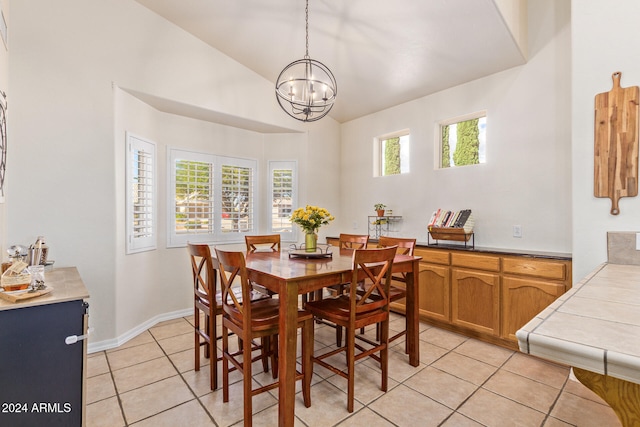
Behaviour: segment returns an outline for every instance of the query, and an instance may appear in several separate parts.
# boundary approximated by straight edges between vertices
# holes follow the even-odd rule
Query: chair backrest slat
[[[251,311],[250,296],[251,288],[248,282],[245,259],[243,252],[238,252],[224,251],[216,248],[215,250],[219,265],[220,277],[220,282],[222,297],[222,303],[223,311],[228,314],[233,318],[246,322],[251,318]],[[237,278],[240,280],[242,297],[240,299],[233,291],[233,285]],[[243,304],[246,300],[247,304]]]
[[[393,246],[387,248],[367,249],[363,249],[355,250],[353,256],[353,269],[350,294],[351,302],[352,315],[381,309],[388,310],[389,300],[389,290],[393,260],[395,256],[397,247]],[[363,272],[368,280],[366,280],[367,286],[365,292],[360,294],[357,291],[358,282],[363,280],[361,276]]]
[[[366,249],[368,243],[369,235],[361,235],[347,234],[341,233],[339,237],[339,244],[340,249]]]
[[[245,236],[245,244],[246,242],[247,253],[251,253],[260,250],[265,250],[276,252],[280,252],[281,248],[281,238],[279,234],[272,235],[261,235]]]
[[[218,265],[216,260],[212,258],[209,246],[205,244],[194,244],[188,243],[187,247],[190,257],[192,271],[194,296],[196,303],[215,304],[215,295],[217,291],[217,271]]]

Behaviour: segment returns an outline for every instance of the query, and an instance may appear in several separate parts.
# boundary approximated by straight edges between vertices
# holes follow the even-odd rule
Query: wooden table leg
[[[624,427],[640,426],[640,384],[634,383],[606,375],[599,374],[589,371],[574,367],[573,371],[577,379],[588,388],[593,391],[609,404],[616,414]]]
[[[409,353],[409,362],[411,366],[418,366],[420,357],[419,350],[419,264],[417,260],[412,262],[412,270],[406,276],[406,286],[407,292],[406,305],[407,333],[407,349]]]
[[[279,344],[279,427],[294,426],[295,394],[296,354],[297,335],[298,287],[296,283],[283,282],[280,286],[279,298],[280,302]]]

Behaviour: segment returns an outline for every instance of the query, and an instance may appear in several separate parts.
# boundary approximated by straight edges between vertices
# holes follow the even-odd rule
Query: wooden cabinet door
[[[557,283],[540,281],[526,278],[519,278],[504,276],[502,284],[502,337],[512,340],[517,342],[515,332],[528,322],[565,292],[565,287],[564,283]]]
[[[499,274],[462,269],[452,268],[451,272],[452,282],[452,323],[476,331],[496,336],[500,335],[499,311],[500,313],[500,278]]]
[[[433,265],[420,262],[419,271],[419,284],[420,288],[419,293],[419,307],[420,315],[430,318],[443,321],[450,322],[450,267]]]

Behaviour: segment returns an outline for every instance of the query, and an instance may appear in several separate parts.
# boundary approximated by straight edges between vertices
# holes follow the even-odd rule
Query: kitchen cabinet
[[[80,426],[84,424],[85,410],[84,400],[86,351],[87,311],[88,305],[85,301],[89,296],[76,268],[61,268],[45,272],[45,283],[54,289],[50,294],[14,303],[0,300],[0,425],[16,427],[21,426]]]
[[[517,348],[516,331],[542,310],[571,288],[571,257],[566,254],[515,252],[506,250],[474,248],[447,248],[442,245],[418,245],[414,255],[421,256],[419,280],[419,311],[421,320],[439,327],[513,349]],[[391,305],[394,311],[405,312],[401,302]]]
[[[536,315],[567,291],[570,286],[571,268],[570,262],[565,260],[544,260],[525,258],[505,257],[503,261],[502,296],[502,337],[513,341],[517,340],[515,333]]]
[[[450,255],[448,251],[426,251],[416,248],[414,252],[414,255],[423,257],[419,264],[419,311],[421,318],[428,318],[448,322],[451,320],[450,307],[450,295],[451,291],[450,280]],[[428,298],[422,297],[426,295],[430,296]]]

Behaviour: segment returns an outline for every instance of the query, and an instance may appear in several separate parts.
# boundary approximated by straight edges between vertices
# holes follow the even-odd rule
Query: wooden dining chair
[[[396,255],[406,255],[413,256],[416,243],[416,239],[380,236],[378,240],[378,247],[384,247],[397,246]],[[392,275],[392,280],[390,284],[389,297],[390,302],[396,302],[406,298],[406,273],[398,273]],[[405,326],[404,330],[388,338],[390,343],[391,342],[403,336],[406,336],[408,320],[405,313]],[[405,341],[405,353],[408,353],[408,347]],[[379,326],[377,329],[377,335],[379,338]]]
[[[365,357],[371,357],[381,365],[381,390],[387,392],[388,375],[389,293],[393,260],[396,252],[396,246],[387,248],[365,249],[355,249],[353,256],[351,281],[349,285],[349,291],[332,298],[307,302],[306,310],[318,318],[327,320],[346,329],[345,345],[313,357],[312,361],[347,379],[348,387],[347,410],[353,413],[354,407],[355,373],[355,362]],[[356,330],[372,324],[381,324],[380,338],[377,342],[364,337],[362,345],[355,341]],[[346,352],[347,367],[346,372],[328,363],[326,359],[342,352]],[[357,293],[358,282],[364,278],[371,282],[365,294]]]
[[[246,235],[245,240],[247,251],[247,253],[252,253],[258,251],[264,251],[281,252],[281,236],[278,234],[274,234],[272,235]]]
[[[252,396],[278,387],[278,381],[253,389],[252,385],[252,356],[250,351],[246,351],[242,348],[235,352],[230,351],[228,336],[230,331],[238,335],[245,344],[257,338],[263,339],[264,346],[268,346],[271,352],[273,379],[278,377],[277,357],[279,322],[279,300],[269,298],[247,304],[243,303],[249,295],[251,288],[246,267],[245,258],[242,252],[232,252],[216,249],[216,255],[219,261],[222,296],[222,334],[223,402],[229,402],[229,363],[243,374],[244,418],[244,426],[252,425]],[[296,380],[301,379],[304,403],[307,408],[311,405],[310,391],[311,379],[313,373],[311,359],[313,352],[313,315],[301,309],[298,313],[298,328],[302,328],[302,372],[296,372]],[[234,280],[240,280],[243,299],[239,300],[232,290]]]
[[[275,252],[281,252],[281,236],[278,234],[273,234],[271,235],[246,235],[245,239],[247,255],[258,251]],[[252,282],[253,289],[271,297],[276,293],[269,290],[261,284],[254,282]]]
[[[219,268],[218,259],[212,258],[209,246],[205,244],[195,244],[187,243],[187,247],[190,258],[192,270],[194,303],[195,372],[200,370],[200,347],[205,346],[204,356],[210,359],[210,386],[212,390],[217,389],[218,378],[217,361],[222,360],[218,355],[216,340],[222,337],[217,337],[217,316],[222,314],[222,305],[221,292],[218,291],[217,282]],[[250,295],[251,300],[257,300],[265,297],[255,292]],[[263,368],[268,371],[266,353],[262,353]],[[239,289],[234,289],[239,298],[243,297]],[[204,313],[204,324],[201,323],[201,313]]]

